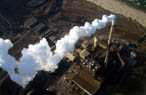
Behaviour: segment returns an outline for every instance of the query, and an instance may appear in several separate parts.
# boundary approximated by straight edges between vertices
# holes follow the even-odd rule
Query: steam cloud
[[[7,71],[11,79],[12,80],[22,86],[26,86],[29,82],[29,81],[33,80],[33,79],[39,70],[43,70],[51,72],[54,72],[58,67],[58,65],[59,63],[68,52],[73,52],[75,45],[80,38],[90,36],[98,30],[102,29],[103,28],[107,26],[105,25],[113,20],[116,20],[116,16],[115,15],[111,15],[109,16],[103,15],[102,20],[95,19],[91,24],[88,22],[86,22],[84,26],[76,26],[72,28],[69,32],[69,34],[64,36],[64,37],[57,41],[56,45],[56,49],[53,53],[51,50],[46,39],[44,38],[38,43],[34,45],[28,45],[30,46],[26,49],[25,47],[22,51],[22,57],[21,57],[19,62],[14,59],[13,57],[8,54],[8,51],[13,45],[10,40],[4,40],[0,38],[0,67],[4,69],[3,70]],[[18,73],[17,74],[15,70],[16,68],[18,69]]]

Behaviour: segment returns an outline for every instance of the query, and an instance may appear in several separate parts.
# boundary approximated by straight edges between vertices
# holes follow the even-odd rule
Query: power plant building
[[[40,23],[34,27],[33,30],[33,31],[37,33],[40,32],[44,27],[45,29],[45,25],[42,23]]]
[[[24,22],[24,27],[30,27],[37,22],[37,19],[34,17],[33,17],[29,19]]]
[[[104,41],[102,41],[102,40],[98,42],[99,47],[104,48],[102,49],[107,49],[108,44]]]
[[[94,95],[96,91],[100,88],[101,82],[96,80],[92,77],[88,75],[88,74],[84,72],[81,72],[75,76],[72,81],[75,85],[76,85],[86,93],[89,95]]]
[[[68,53],[65,55],[69,60],[74,61],[76,57],[75,57],[73,53]]]
[[[90,53],[85,49],[80,52],[80,56],[83,60],[84,59],[88,56],[89,56]]]
[[[90,40],[84,40],[81,45],[83,48],[87,48],[90,44]]]

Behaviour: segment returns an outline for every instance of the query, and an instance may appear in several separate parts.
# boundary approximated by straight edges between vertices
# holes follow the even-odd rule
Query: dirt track
[[[107,10],[108,10],[115,13],[124,15],[124,16],[132,18],[134,20],[135,20],[145,27],[146,27],[146,13],[143,12],[139,10],[132,8],[125,4],[120,2],[117,0],[85,0],[91,2],[100,6]]]

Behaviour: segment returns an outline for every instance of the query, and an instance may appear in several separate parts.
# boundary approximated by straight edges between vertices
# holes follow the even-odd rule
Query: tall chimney
[[[94,48],[98,47],[97,46],[97,44],[98,40],[97,37],[94,37]]]
[[[106,56],[104,61],[105,65],[105,70],[107,68],[109,59],[110,50],[112,38],[114,27],[115,24],[115,20],[112,20],[111,28],[110,31],[108,41],[108,46]]]

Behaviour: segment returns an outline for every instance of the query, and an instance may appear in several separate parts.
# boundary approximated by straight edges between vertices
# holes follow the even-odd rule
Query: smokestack
[[[97,44],[98,40],[97,37],[94,37],[94,48],[98,47],[97,46]]]
[[[108,40],[108,47],[105,59],[104,64],[105,62],[105,70],[107,68],[109,59],[110,51],[111,44],[113,32],[115,23],[115,20],[112,20],[111,27]]]

